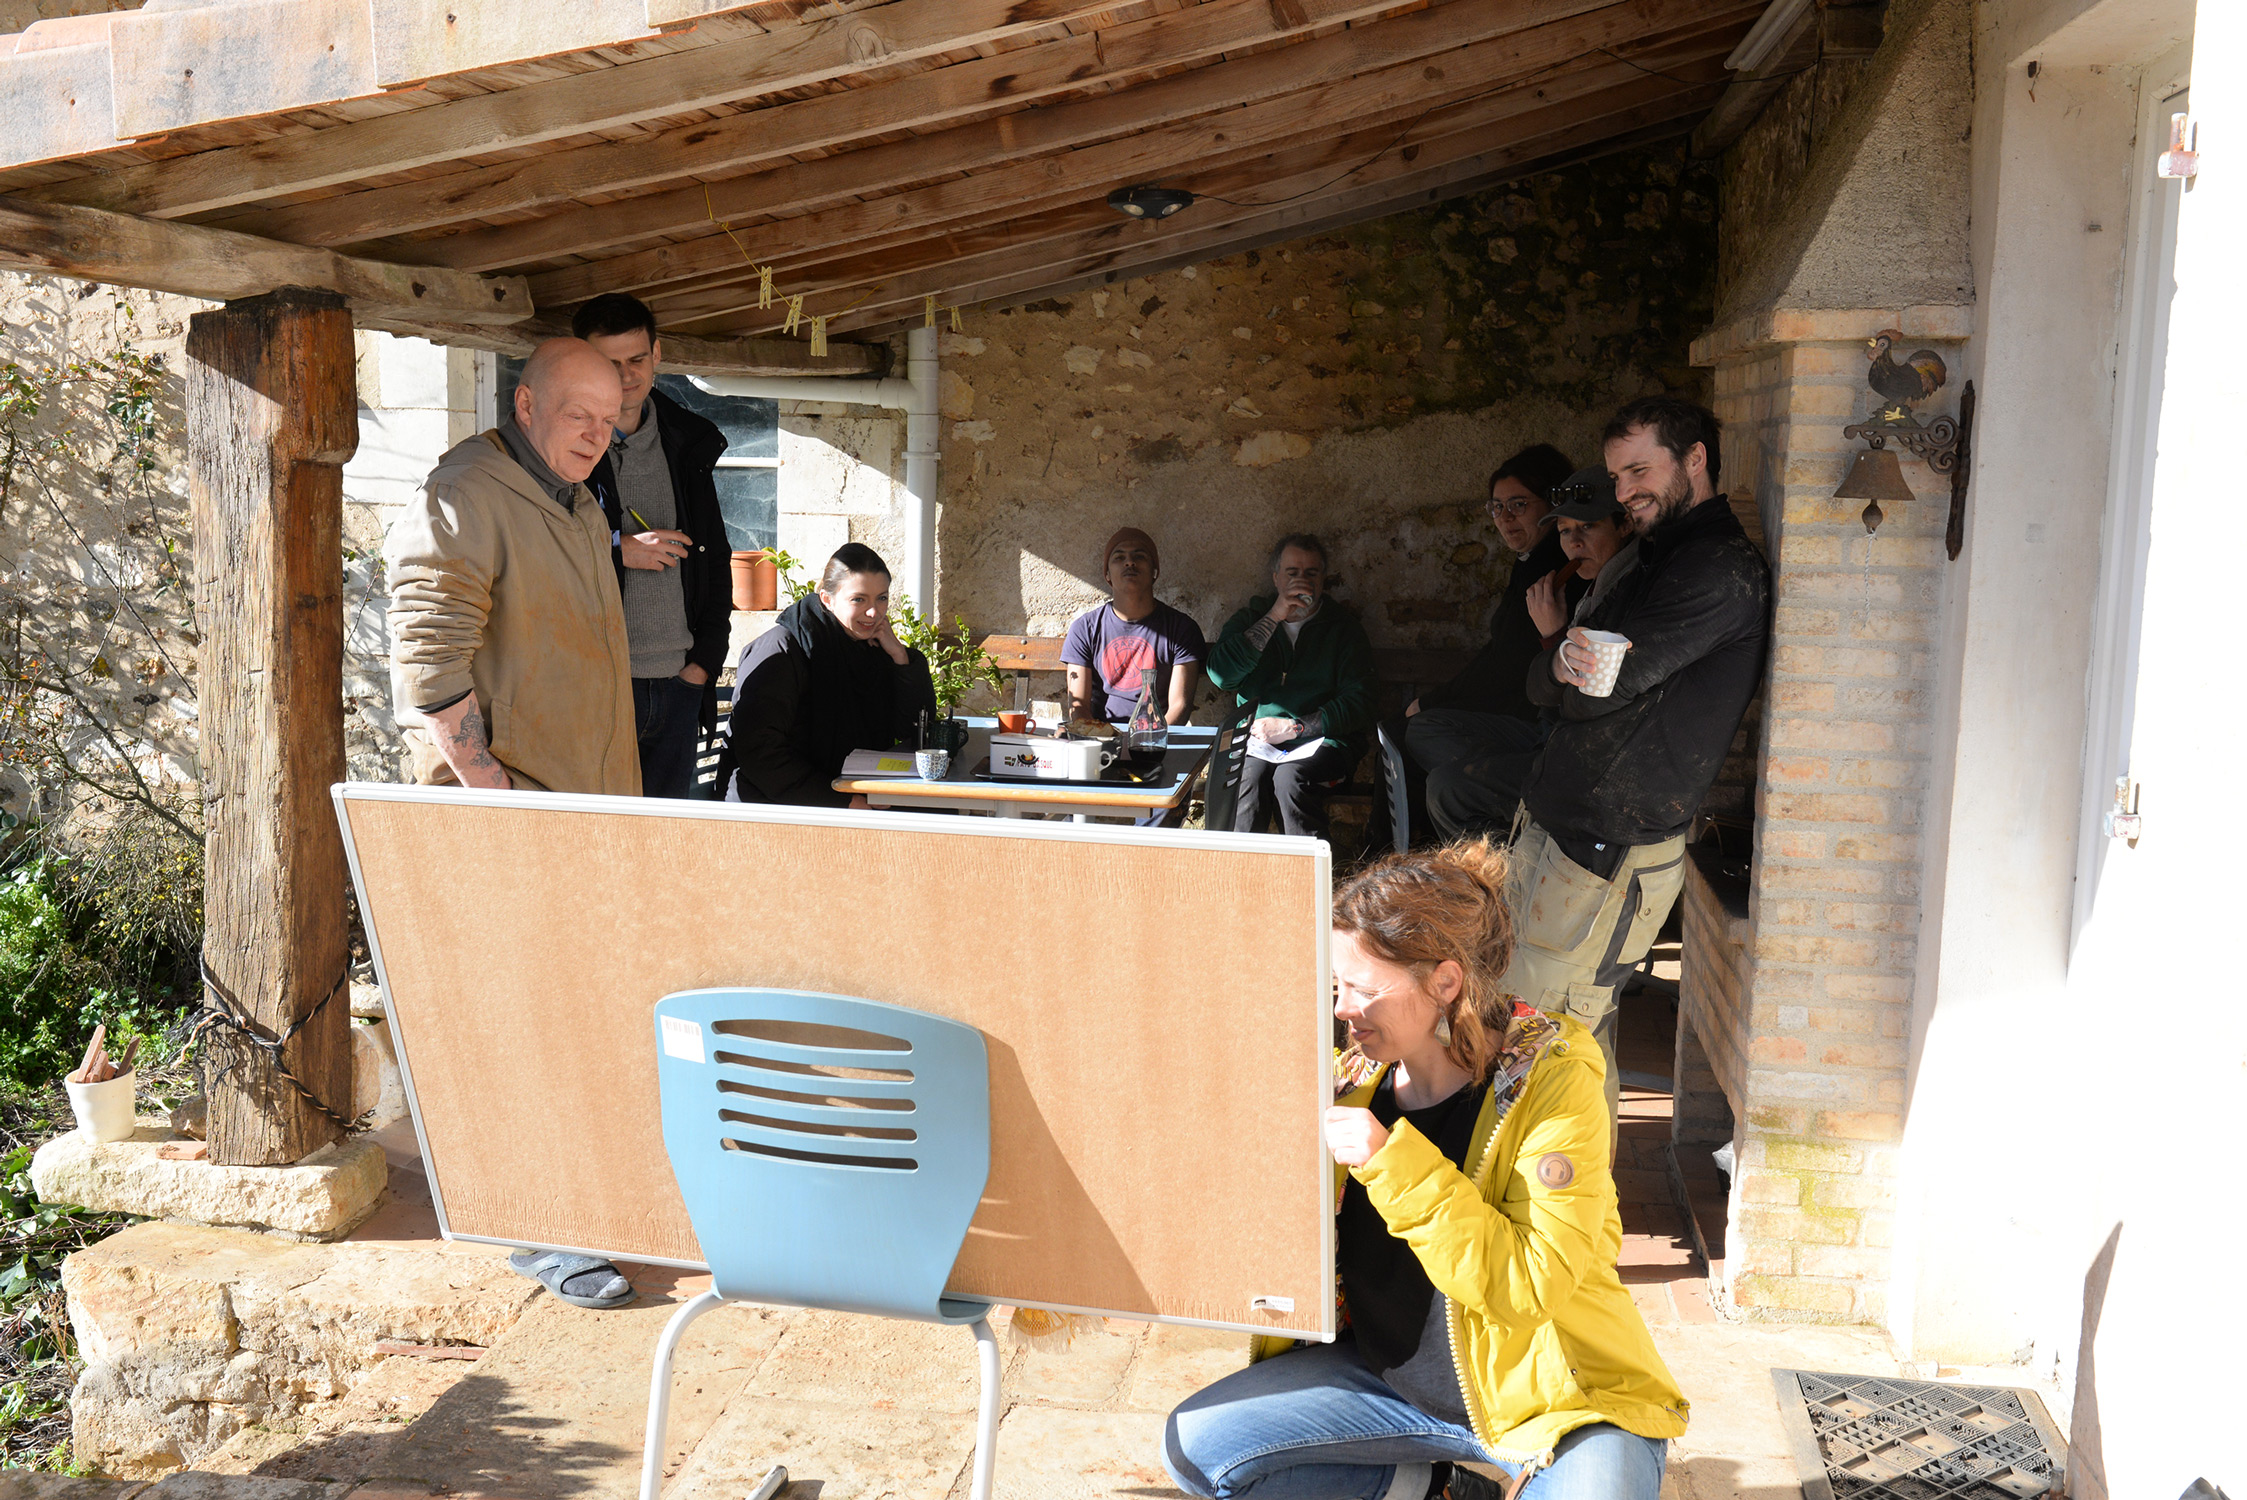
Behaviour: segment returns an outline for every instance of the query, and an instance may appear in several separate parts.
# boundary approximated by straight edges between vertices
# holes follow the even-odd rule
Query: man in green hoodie
[[[1229,621],[1206,662],[1209,679],[1217,689],[1233,693],[1239,706],[1254,705],[1248,758],[1243,765],[1234,826],[1236,831],[1261,832],[1268,806],[1276,802],[1285,833],[1326,838],[1326,795],[1346,778],[1364,753],[1364,737],[1374,717],[1375,672],[1369,640],[1355,613],[1326,597],[1327,551],[1316,535],[1290,534],[1274,545],[1269,561],[1273,592],[1255,599]]]

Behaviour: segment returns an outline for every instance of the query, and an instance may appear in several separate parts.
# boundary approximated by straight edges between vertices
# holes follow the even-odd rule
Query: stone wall
[[[47,676],[62,678],[126,749],[151,784],[180,786],[197,780],[194,675],[198,646],[184,549],[189,529],[178,364],[187,318],[198,302],[47,277],[0,274],[0,367],[9,367],[15,394],[37,392],[38,415],[11,425],[18,439],[0,501],[0,625],[8,629],[8,656],[45,656]],[[170,372],[159,387],[147,472],[120,449],[120,430],[104,411],[117,382],[95,373],[50,385],[49,374],[100,362],[128,345],[164,362]],[[55,817],[74,804],[56,781],[21,766],[5,770],[10,811]],[[113,752],[100,734],[67,714],[66,759],[106,757]]]
[[[74,381],[27,432],[39,449],[19,462],[20,476],[0,506],[0,620],[26,614],[70,643],[66,656],[83,694],[152,780],[198,780],[192,530],[188,512],[182,360],[188,320],[203,302],[61,278],[0,273],[0,362],[36,372],[94,360],[127,344],[161,360],[165,372],[155,415],[154,470],[140,475],[118,456],[116,433],[100,412],[105,385]],[[349,775],[357,779],[397,780],[400,746],[390,713],[379,540],[389,517],[474,414],[458,377],[468,359],[418,341],[364,333],[359,336],[360,448],[345,470],[345,702]],[[18,769],[4,777],[11,810],[25,812],[37,790]],[[50,785],[38,812],[67,816],[79,803]],[[76,754],[106,754],[101,735],[88,728],[74,739]]]
[[[1688,365],[1687,343],[1710,316],[1715,256],[1714,176],[1673,145],[1620,155],[1380,222],[1003,312],[968,313],[964,333],[943,336],[942,605],[982,630],[1055,634],[1101,597],[1097,549],[1117,525],[1143,525],[1162,545],[1161,594],[1213,631],[1261,585],[1264,550],[1286,530],[1315,530],[1331,545],[1340,596],[1360,610],[1377,645],[1475,645],[1507,568],[1481,507],[1488,472],[1518,446],[1547,440],[1589,463],[1602,422],[1624,399],[1665,388],[1705,397],[1708,377]]]

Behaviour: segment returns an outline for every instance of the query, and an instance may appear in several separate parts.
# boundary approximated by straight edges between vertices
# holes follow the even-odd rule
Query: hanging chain
[[[283,1057],[288,1044],[340,994],[348,989],[351,969],[347,960],[341,975],[320,1001],[276,1036],[265,1036],[241,1002],[213,977],[206,962],[198,956],[204,998],[201,1009],[187,1025],[184,1041],[191,1043],[206,1040],[221,1028],[232,1034],[227,1038],[263,1052],[273,1073],[292,1087],[305,1102],[346,1131],[356,1128],[358,1117],[347,1117],[322,1100],[292,1071]],[[238,1054],[206,1078],[206,1094],[240,1067],[247,1054]]]

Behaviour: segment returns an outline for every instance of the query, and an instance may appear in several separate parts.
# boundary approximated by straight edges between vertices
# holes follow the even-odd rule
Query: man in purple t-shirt
[[[1072,717],[1128,721],[1138,700],[1142,670],[1155,669],[1158,700],[1170,725],[1185,724],[1191,711],[1206,649],[1203,633],[1192,617],[1155,599],[1153,589],[1159,573],[1159,555],[1154,539],[1135,527],[1117,531],[1104,549],[1103,577],[1111,591],[1111,600],[1077,617],[1068,630],[1061,658],[1066,665]]]

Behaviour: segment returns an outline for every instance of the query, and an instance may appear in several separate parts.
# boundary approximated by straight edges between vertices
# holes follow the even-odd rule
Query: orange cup
[[[1025,732],[1030,722],[1030,715],[1025,711],[1010,710],[997,713],[997,720],[1001,732],[1013,734]]]

